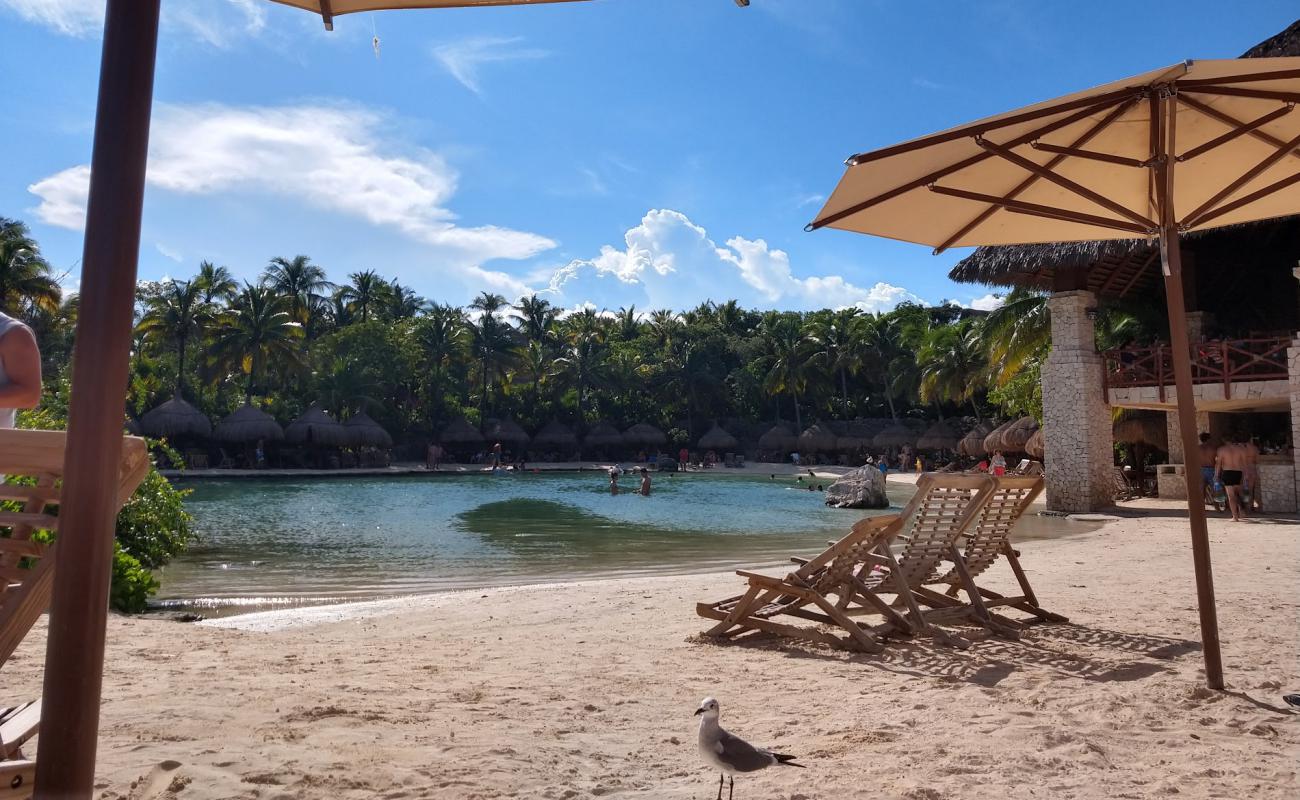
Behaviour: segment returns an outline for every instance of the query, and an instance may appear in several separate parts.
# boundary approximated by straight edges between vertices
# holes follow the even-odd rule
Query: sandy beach
[[[977,797],[1040,798],[1292,798],[1300,786],[1300,715],[1287,709],[1280,695],[1300,690],[1300,529],[1295,519],[1211,524],[1228,692],[1201,689],[1197,618],[1186,527],[1172,502],[1147,501],[1088,535],[1023,544],[1024,562],[1044,606],[1071,617],[1072,625],[1037,626],[1018,643],[992,639],[967,628],[976,645],[963,653],[928,640],[897,642],[882,656],[849,654],[762,638],[727,646],[701,641],[694,603],[735,593],[741,579],[729,574],[614,580],[409,597],[348,606],[270,612],[197,624],[113,616],[109,624],[98,786],[102,798],[585,798],[594,797],[713,798],[718,778],[697,757],[693,711],[706,694],[720,698],[724,725],[753,741],[799,755],[807,770],[775,769],[737,779],[737,798],[891,797],[918,800]],[[5,668],[5,701],[38,694],[46,635],[42,622]]]

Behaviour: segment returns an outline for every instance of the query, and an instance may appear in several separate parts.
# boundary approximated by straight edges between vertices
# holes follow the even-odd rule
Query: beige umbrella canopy
[[[638,423],[627,429],[623,434],[624,442],[632,446],[643,446],[658,447],[666,444],[667,438],[664,432],[653,426],[645,423]]]
[[[985,455],[988,451],[984,444],[986,438],[996,427],[990,422],[980,422],[959,441],[957,449],[961,455],[969,457],[979,457]]]
[[[380,425],[365,413],[360,412],[347,420],[343,425],[348,439],[349,446],[356,447],[372,447],[384,449],[392,447],[393,441],[389,433]]]
[[[481,433],[464,419],[456,419],[444,427],[439,437],[439,441],[443,444],[457,445],[474,444],[481,444],[485,441]]]
[[[712,450],[724,450],[733,449],[738,446],[738,440],[719,425],[715,423],[711,429],[700,439],[698,445],[701,449]]]
[[[914,444],[917,440],[916,433],[901,423],[891,425],[876,435],[872,441],[873,446],[879,448],[888,448]]]
[[[821,423],[815,423],[800,434],[797,441],[797,447],[801,450],[807,452],[828,452],[834,450],[837,442],[837,438],[831,429]]]
[[[245,404],[219,422],[213,431],[213,438],[220,441],[238,444],[256,442],[260,440],[279,441],[284,439],[284,431],[271,415],[249,403]]]
[[[486,440],[519,446],[527,443],[531,439],[526,432],[518,424],[511,420],[499,420],[490,426],[485,436]]]
[[[317,404],[313,403],[303,414],[289,424],[285,429],[285,440],[291,443],[320,445],[329,447],[349,445],[349,438],[344,426],[325,413]]]
[[[1024,452],[1030,457],[1041,461],[1045,456],[1045,436],[1043,428],[1038,428],[1026,443],[1024,447]]]
[[[564,2],[579,2],[583,0],[273,0],[277,2],[320,14],[327,29],[333,30],[333,16],[364,11],[400,9],[479,7]]]
[[[173,398],[144,414],[140,422],[140,429],[145,435],[157,437],[198,436],[202,438],[211,434],[211,424],[207,417],[177,394]]]
[[[577,446],[577,437],[570,428],[557,421],[553,420],[542,428],[533,438],[532,443],[537,446],[572,447]]]
[[[584,445],[594,447],[604,447],[621,446],[624,441],[621,433],[613,425],[602,421],[593,426],[587,433],[583,440]]]
[[[916,448],[923,450],[956,450],[961,438],[957,430],[946,420],[941,420],[930,427],[916,441]]]
[[[1025,452],[1025,446],[1030,439],[1039,429],[1039,425],[1033,417],[1026,416],[1016,420],[1002,428],[999,438],[1000,449],[1006,452]]]
[[[1145,444],[1167,452],[1168,448],[1168,428],[1163,415],[1156,417],[1145,415],[1127,417],[1113,424],[1113,437],[1115,441],[1120,442],[1139,444]]]
[[[776,425],[761,435],[758,441],[759,447],[766,450],[789,450],[797,446],[797,437],[788,429],[781,425]]]

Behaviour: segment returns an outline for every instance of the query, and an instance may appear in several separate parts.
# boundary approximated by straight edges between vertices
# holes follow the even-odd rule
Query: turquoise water
[[[297,480],[242,480],[194,483],[187,503],[202,541],[163,571],[160,598],[166,605],[196,608],[210,614],[269,607],[493,585],[559,581],[593,577],[710,571],[783,562],[791,555],[815,553],[865,514],[881,513],[826,508],[823,494],[800,489],[792,477],[701,475],[654,476],[653,495],[609,494],[607,476],[597,472],[582,473]],[[911,486],[891,487],[891,501],[900,506],[911,495]]]

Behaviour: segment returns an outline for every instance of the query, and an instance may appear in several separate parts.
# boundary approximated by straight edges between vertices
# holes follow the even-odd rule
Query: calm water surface
[[[610,495],[604,473],[584,473],[294,480],[196,482],[187,503],[202,541],[163,571],[160,599],[165,606],[195,608],[209,614],[439,590],[634,574],[646,575],[718,570],[783,562],[792,554],[816,553],[863,515],[888,512],[827,509],[823,494],[800,489],[791,477],[704,475],[655,476],[654,493],[648,498],[633,494]],[[911,486],[891,486],[891,501],[899,507],[911,496]]]

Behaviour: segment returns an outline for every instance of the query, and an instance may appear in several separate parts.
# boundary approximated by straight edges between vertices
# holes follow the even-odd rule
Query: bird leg
[[[721,800],[722,796],[722,791],[725,775],[720,772],[719,783],[719,787],[717,796],[717,800]]]
[[[734,793],[734,775],[729,780],[729,785],[728,800],[732,800],[732,797]]]

